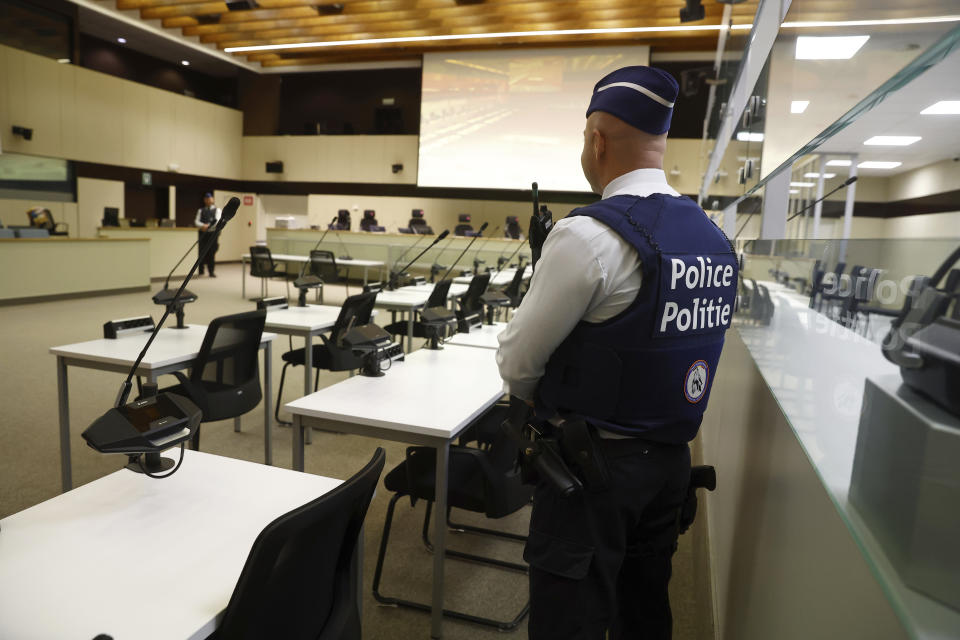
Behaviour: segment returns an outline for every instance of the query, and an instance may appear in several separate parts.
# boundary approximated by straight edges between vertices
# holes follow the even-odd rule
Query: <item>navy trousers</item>
[[[523,556],[530,565],[531,610],[528,626],[530,640],[670,639],[673,629],[668,593],[672,557],[677,545],[679,511],[685,501],[690,475],[690,454],[687,445],[670,445],[634,440],[602,440],[602,447],[610,476],[610,488],[601,492],[584,492],[565,499],[542,481],[535,492],[529,537]]]

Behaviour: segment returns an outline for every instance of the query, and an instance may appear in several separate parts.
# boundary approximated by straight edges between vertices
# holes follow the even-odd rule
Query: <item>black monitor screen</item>
[[[103,227],[113,226],[114,227],[119,227],[119,209],[115,207],[104,207],[104,216],[102,222]]]

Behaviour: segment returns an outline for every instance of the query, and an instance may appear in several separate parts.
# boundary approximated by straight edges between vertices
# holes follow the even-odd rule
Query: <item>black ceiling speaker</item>
[[[283,173],[283,161],[275,161],[273,162],[266,162],[266,169],[265,169],[267,173]]]

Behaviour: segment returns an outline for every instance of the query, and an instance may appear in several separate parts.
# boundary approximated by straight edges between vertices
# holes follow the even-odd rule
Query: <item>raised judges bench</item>
[[[429,246],[437,236],[424,236],[394,233],[377,233],[342,231],[335,232],[330,230],[319,248],[331,251],[337,256],[348,254],[355,260],[372,260],[384,262],[388,272],[395,264],[398,269],[414,258],[422,250]],[[497,230],[497,236],[479,237],[459,262],[458,268],[451,272],[451,276],[460,276],[460,269],[473,269],[473,261],[476,256],[485,261],[484,266],[496,269],[498,256],[508,257],[519,248],[518,254],[530,255],[526,241],[503,238]],[[323,235],[324,230],[267,228],[267,246],[276,254],[308,255]],[[451,234],[421,257],[412,268],[420,272],[428,272],[431,264],[436,262],[448,268],[474,238],[468,237],[456,237]],[[442,229],[434,228],[434,232],[441,233]],[[510,262],[517,262],[515,255]]]
[[[0,272],[6,274],[0,280],[0,304],[10,304],[63,296],[92,295],[150,289],[150,260],[149,241],[142,238],[110,239],[79,239],[52,237],[41,239],[0,239]]]

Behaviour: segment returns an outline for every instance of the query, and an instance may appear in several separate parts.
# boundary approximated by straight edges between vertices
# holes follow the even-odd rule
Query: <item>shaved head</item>
[[[667,134],[653,135],[633,127],[617,117],[603,111],[595,111],[587,118],[584,133],[584,144],[581,160],[583,171],[594,192],[601,194],[606,185],[615,178],[636,169],[647,168],[662,169],[663,157],[666,145]]]

